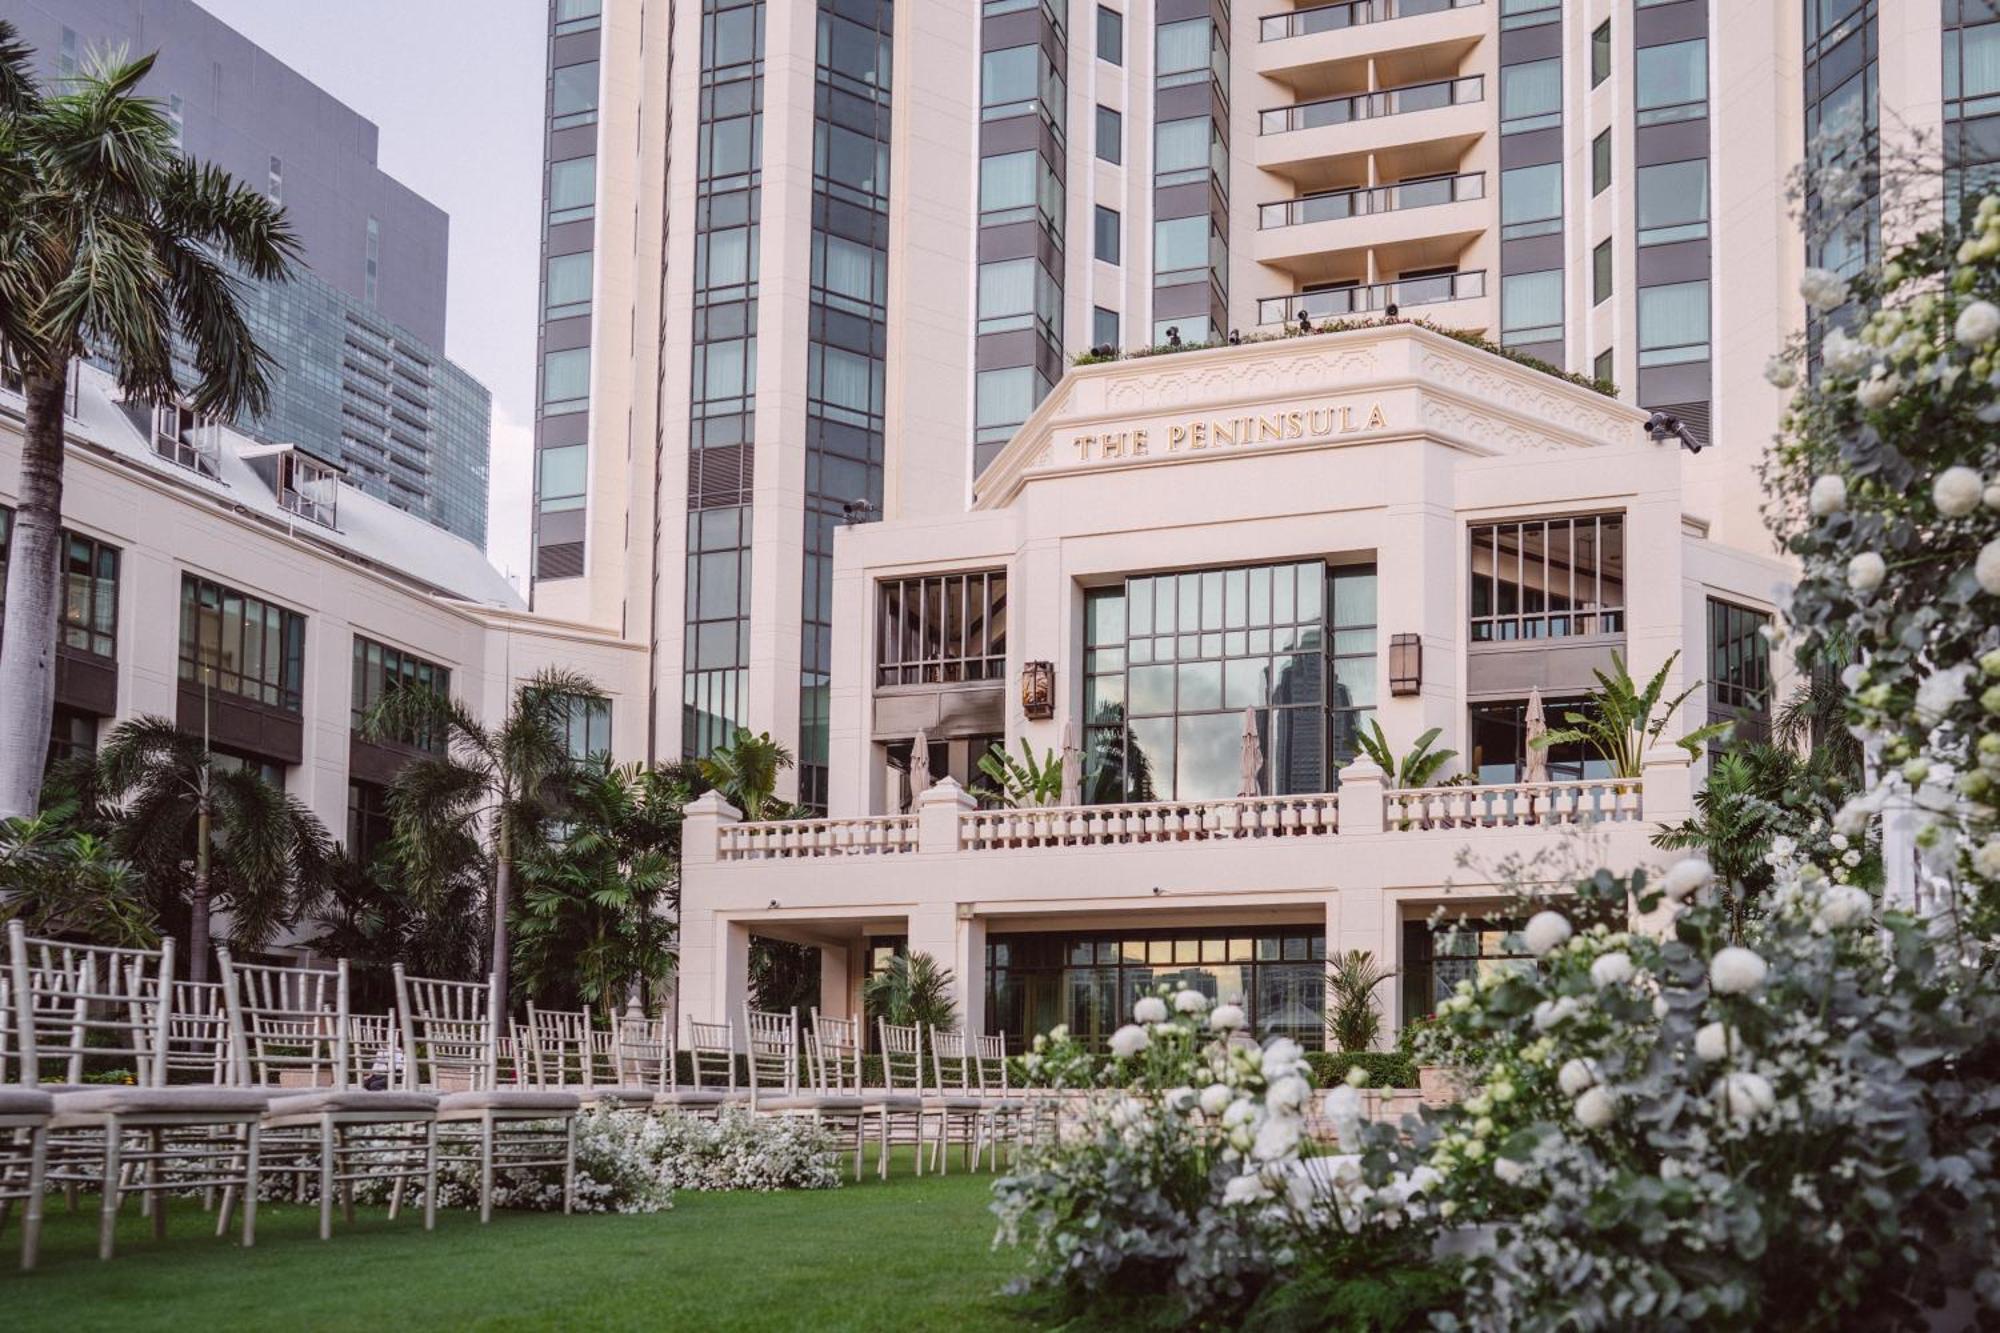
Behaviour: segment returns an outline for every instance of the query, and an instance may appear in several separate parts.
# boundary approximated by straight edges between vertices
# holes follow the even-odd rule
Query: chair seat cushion
[[[58,1116],[133,1115],[215,1115],[227,1118],[250,1117],[263,1113],[271,1099],[267,1093],[259,1089],[180,1085],[163,1087],[111,1086],[54,1094],[54,1113]]]
[[[53,1094],[40,1088],[13,1086],[0,1086],[0,1117],[48,1115],[54,1111]]]
[[[322,1089],[272,1097],[267,1114],[271,1118],[302,1115],[313,1116],[331,1113],[404,1114],[421,1117],[435,1114],[440,1098],[435,1094],[383,1091]]]
[[[448,1093],[439,1097],[439,1114],[487,1111],[520,1111],[558,1114],[574,1112],[579,1108],[579,1098],[572,1092],[502,1088],[490,1090]]]
[[[656,1094],[652,1089],[634,1086],[578,1088],[573,1090],[583,1105],[612,1103],[642,1106],[650,1105]]]
[[[747,1102],[747,1093],[729,1093],[717,1090],[680,1090],[656,1093],[652,1103],[659,1108],[687,1107],[710,1107]]]
[[[886,1092],[875,1091],[862,1094],[862,1100],[869,1109],[885,1109],[893,1111],[916,1111],[925,1109],[925,1100],[921,1095],[914,1093]]]
[[[955,1095],[934,1095],[927,1095],[922,1099],[924,1108],[928,1110],[941,1110],[953,1112],[979,1112],[989,1109],[991,1103],[975,1096]]]

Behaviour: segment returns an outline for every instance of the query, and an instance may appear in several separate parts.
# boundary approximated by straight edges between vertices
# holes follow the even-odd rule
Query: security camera
[[[1653,443],[1663,443],[1672,438],[1678,438],[1682,448],[1697,455],[1706,445],[1676,414],[1656,409],[1650,415],[1644,429]]]

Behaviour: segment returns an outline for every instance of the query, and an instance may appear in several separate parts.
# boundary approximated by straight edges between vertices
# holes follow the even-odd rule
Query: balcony
[[[1362,155],[1449,141],[1461,151],[1490,130],[1490,116],[1484,107],[1484,77],[1474,75],[1302,102],[1260,111],[1259,135],[1253,150],[1256,165],[1307,189],[1345,183],[1323,179],[1328,161],[1354,161]]]
[[[1341,31],[1364,25],[1476,6],[1483,0],[1345,0],[1341,3],[1325,4],[1265,17],[1260,22],[1259,42],[1269,42],[1333,31]]]
[[[1260,135],[1266,136],[1479,102],[1483,100],[1483,76],[1470,76],[1348,96],[1331,98],[1260,111]]]
[[[1258,304],[1259,326],[1295,324],[1302,314],[1314,322],[1385,312],[1390,305],[1397,306],[1399,314],[1410,315],[1415,308],[1483,298],[1487,295],[1484,269],[1346,287],[1260,300]]]
[[[1339,220],[1485,198],[1485,172],[1472,172],[1364,189],[1335,190],[1260,206],[1260,227],[1265,230]]]
[[[1260,230],[1248,239],[1248,251],[1258,263],[1283,276],[1282,289],[1297,290],[1335,280],[1423,270],[1482,267],[1489,257],[1475,249],[1491,221],[1483,172],[1412,179],[1386,186],[1327,191],[1260,205]]]

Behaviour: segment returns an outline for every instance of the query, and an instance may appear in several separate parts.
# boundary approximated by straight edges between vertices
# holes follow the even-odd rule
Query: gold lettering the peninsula
[[[1238,416],[1192,418],[1167,424],[1164,429],[1143,427],[1078,434],[1071,439],[1077,461],[1092,462],[1328,438],[1353,433],[1385,429],[1389,423],[1380,402],[1361,407],[1351,404]]]

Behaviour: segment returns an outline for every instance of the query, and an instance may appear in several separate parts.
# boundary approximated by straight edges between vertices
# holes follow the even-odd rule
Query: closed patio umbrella
[[[1257,723],[1257,710],[1253,707],[1246,707],[1243,716],[1239,797],[1255,797],[1261,795],[1261,777],[1264,759]]]
[[[1549,781],[1547,750],[1533,743],[1548,731],[1543,703],[1537,686],[1531,690],[1526,709],[1525,725],[1526,755],[1523,766],[1522,781],[1526,783],[1538,783]]]
[[[1062,738],[1060,804],[1066,807],[1081,805],[1082,756],[1078,743],[1075,723],[1073,719],[1065,723]]]
[[[929,747],[927,733],[920,729],[913,740],[911,757],[909,763],[909,777],[913,800],[933,785],[928,751]]]

